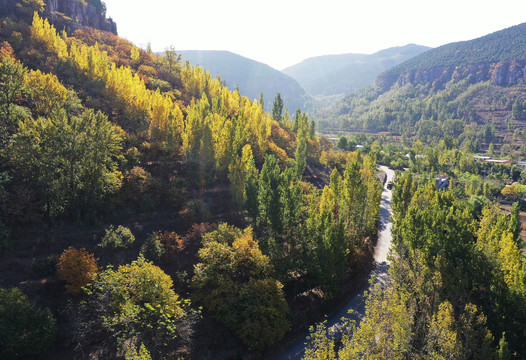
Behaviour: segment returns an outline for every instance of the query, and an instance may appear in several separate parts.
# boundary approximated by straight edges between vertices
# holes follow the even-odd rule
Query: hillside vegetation
[[[320,129],[331,129],[367,131],[385,131],[408,138],[414,138],[426,142],[436,142],[446,135],[457,138],[475,152],[488,148],[492,143],[499,149],[504,145],[506,153],[524,154],[524,105],[526,101],[524,70],[526,63],[525,51],[521,51],[522,35],[526,30],[526,25],[519,25],[475,40],[447,45],[426,52],[398,66],[379,76],[374,85],[346,98],[330,112],[326,113],[319,123]]]
[[[525,60],[526,37],[526,23],[515,26],[472,40],[447,44],[423,53],[396,66],[382,74],[378,78],[377,83],[382,85],[382,89],[386,90],[402,75],[407,73],[416,72],[437,67],[443,69],[449,67],[456,67],[462,69],[469,65],[490,64],[494,64]]]
[[[316,317],[327,304],[349,288],[370,265],[371,242],[379,209],[381,186],[374,176],[377,164],[374,155],[334,152],[330,142],[316,137],[315,125],[299,108],[291,118],[277,98],[269,115],[259,103],[227,88],[203,68],[180,63],[178,55],[169,49],[164,57],[143,50],[109,32],[83,28],[70,33],[58,32],[44,15],[41,1],[29,0],[21,5],[31,17],[11,13],[0,21],[0,353],[0,358],[106,358],[145,359],[261,356],[293,329],[297,330]]]

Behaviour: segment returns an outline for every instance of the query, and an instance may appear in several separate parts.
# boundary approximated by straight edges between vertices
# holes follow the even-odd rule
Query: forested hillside
[[[182,55],[182,62],[189,61],[193,65],[202,66],[210,72],[212,76],[220,76],[230,89],[234,89],[238,88],[241,94],[251,99],[259,99],[262,92],[263,94],[265,110],[270,111],[272,107],[272,101],[279,92],[284,100],[284,106],[292,112],[299,108],[304,109],[306,103],[310,100],[310,96],[306,94],[304,89],[292,78],[274,69],[267,65],[241,56],[227,51],[212,51],[187,50],[178,52]]]
[[[367,295],[364,316],[359,323],[345,323],[329,330],[324,322],[313,328],[304,359],[521,359],[525,357],[526,276],[525,247],[526,172],[520,161],[526,156],[525,109],[526,102],[524,37],[526,26],[522,24],[475,40],[451,44],[430,50],[380,75],[373,85],[347,97],[317,125],[328,131],[367,131],[372,134],[357,133],[340,137],[336,145],[343,149],[361,148],[376,153],[378,161],[398,169],[393,187],[392,210],[393,234],[389,273],[385,283],[374,286]]]
[[[350,324],[340,344],[330,338],[323,324],[319,325],[304,359],[336,358],[343,359],[375,358],[390,359],[416,358],[431,359],[523,359],[525,352],[525,261],[520,249],[525,246],[520,237],[519,206],[514,205],[511,215],[502,215],[498,205],[489,204],[473,212],[464,199],[462,186],[455,186],[453,190],[438,191],[434,181],[418,179],[408,172],[398,178],[394,187],[393,200],[394,220],[393,233],[394,253],[387,285],[374,287],[367,299],[365,319],[357,326]]]
[[[477,75],[477,81],[493,79],[500,85],[504,84],[499,81],[499,73],[508,70],[512,73],[520,71],[518,61],[525,62],[525,46],[526,24],[522,24],[472,40],[447,44],[415,57],[385,72],[378,77],[377,84],[385,91],[397,81],[402,86],[406,81],[415,84],[422,82],[435,82],[437,76],[449,76],[456,70],[455,77],[466,77],[466,75]],[[518,73],[518,78],[512,79],[504,85],[512,85],[522,76]],[[447,69],[448,74],[440,74]],[[436,67],[439,71],[433,71]],[[422,78],[418,75],[422,73]],[[466,70],[470,72],[465,74]]]
[[[356,54],[326,55],[307,59],[298,64],[294,65],[283,70],[284,73],[290,76],[298,81],[302,87],[306,89],[308,93],[315,96],[320,95],[328,96],[333,95],[346,95],[371,84],[379,74],[431,48],[413,44],[409,45],[382,50],[370,55]]]
[[[385,131],[408,138],[418,139],[424,142],[437,142],[446,135],[455,138],[475,152],[488,149],[492,143],[498,149],[505,145],[506,153],[519,155],[526,153],[523,147],[526,95],[523,70],[526,65],[526,58],[521,39],[526,31],[526,26],[522,24],[475,40],[451,44],[430,50],[380,75],[374,85],[348,96],[336,107],[323,115],[319,123],[320,128],[326,130],[346,130]]]
[[[301,329],[342,293],[342,283],[348,288],[370,265],[370,253],[379,207],[381,185],[375,178],[376,156],[354,152],[336,152],[328,140],[316,137],[315,124],[300,110],[289,116],[278,96],[272,107],[272,116],[263,110],[262,104],[226,87],[202,68],[180,63],[178,54],[170,50],[158,57],[109,32],[88,28],[59,32],[47,19],[40,0],[27,0],[0,20],[0,358],[95,359],[232,358],[263,355],[290,331]]]

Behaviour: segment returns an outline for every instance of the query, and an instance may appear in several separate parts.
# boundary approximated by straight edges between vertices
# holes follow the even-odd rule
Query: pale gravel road
[[[384,186],[380,208],[378,241],[375,249],[374,258],[378,266],[370,273],[375,275],[375,283],[385,283],[389,266],[389,262],[387,257],[391,244],[392,239],[391,230],[392,224],[390,220],[391,210],[392,191],[387,189],[387,183],[394,180],[395,171],[383,166],[378,166],[379,170],[384,171],[387,175],[387,180]],[[360,289],[359,293],[337,312],[327,319],[327,326],[337,333],[340,328],[339,324],[342,322],[342,318],[353,320],[357,323],[364,317],[365,309],[366,293],[372,284],[367,283]],[[300,360],[303,356],[308,334],[305,335],[296,340],[280,353],[271,358],[277,360]],[[349,310],[353,310],[350,315]]]

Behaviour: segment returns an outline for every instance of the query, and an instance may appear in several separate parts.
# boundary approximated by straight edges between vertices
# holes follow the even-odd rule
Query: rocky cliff
[[[46,4],[46,11],[52,20],[61,21],[66,17],[70,20],[69,24],[73,29],[80,28],[84,26],[89,26],[100,30],[107,31],[117,34],[117,27],[115,22],[105,17],[105,7],[102,2],[91,2],[80,0],[44,0]],[[101,6],[95,6],[99,4]]]
[[[469,78],[471,82],[491,81],[493,85],[502,86],[514,86],[526,81],[526,22],[476,39],[444,45],[425,52],[389,70],[378,77],[375,84],[379,91],[387,91],[394,84],[403,85],[409,83],[416,84],[432,84],[437,88],[452,80],[459,80]]]
[[[100,0],[42,0],[45,4],[44,10],[44,14],[55,26],[58,30],[65,29],[69,32],[88,26],[101,30],[111,32],[117,35],[117,27],[115,22],[110,18],[106,18],[106,11],[105,4]],[[0,15],[5,16],[14,14],[23,18],[32,17],[33,10],[39,7],[37,1],[0,0]]]
[[[461,67],[449,65],[450,66],[435,66],[430,68],[413,70],[400,74],[395,77],[381,76],[376,79],[375,85],[377,89],[383,92],[388,90],[394,84],[401,86],[408,84],[418,85],[419,84],[432,84],[433,88],[441,89],[447,82],[454,81],[458,81],[469,78],[469,81],[474,83],[485,81],[490,81],[494,85],[508,87],[526,83],[526,59],[519,61],[510,61],[506,62],[471,64]]]

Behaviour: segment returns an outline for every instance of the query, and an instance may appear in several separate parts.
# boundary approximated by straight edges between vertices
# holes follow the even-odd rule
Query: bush
[[[125,173],[124,184],[122,191],[125,197],[130,200],[134,205],[142,208],[147,207],[152,207],[155,201],[151,196],[157,197],[155,195],[154,186],[155,182],[152,176],[149,172],[138,166],[134,166],[131,170]]]
[[[135,240],[135,238],[130,229],[126,227],[120,225],[115,229],[113,225],[110,225],[108,229],[105,230],[105,234],[98,246],[105,249],[112,249],[127,248],[131,246]]]
[[[515,201],[523,197],[525,193],[525,190],[526,186],[517,184],[512,184],[514,185],[504,187],[501,191],[502,196],[507,200],[510,201]]]
[[[141,249],[141,254],[148,259],[155,262],[159,262],[163,256],[165,252],[164,247],[156,233],[151,233],[148,237],[146,241],[143,245]]]
[[[43,310],[30,303],[26,295],[25,295],[15,288],[9,290],[0,288],[0,358],[5,359],[9,359],[30,356],[37,356],[41,358],[44,352],[48,347],[53,339],[55,334],[55,320],[48,309]]]
[[[62,254],[57,265],[57,273],[59,277],[67,283],[66,288],[68,292],[75,294],[80,292],[82,288],[92,281],[98,271],[97,261],[93,254],[88,253],[84,248],[79,250],[73,247],[68,247]]]
[[[88,329],[82,328],[82,334],[90,333],[102,328],[108,331],[117,346],[117,351],[125,349],[127,344],[144,344],[144,350],[139,349],[139,354],[135,354],[128,349],[128,358],[137,359],[136,355],[143,354],[143,358],[147,358],[146,349],[151,349],[153,358],[161,358],[160,353],[167,347],[173,347],[177,342],[191,332],[192,319],[195,313],[191,310],[189,301],[182,299],[174,292],[172,278],[161,269],[140,256],[137,260],[128,265],[120,266],[116,270],[109,268],[100,274],[97,279],[86,287],[87,298],[85,303],[79,307],[79,324],[88,324]]]
[[[164,249],[164,254],[163,254],[165,258],[170,259],[174,258],[177,254],[185,250],[186,246],[185,242],[183,237],[174,232],[164,231],[157,231],[151,235],[157,237]]]
[[[151,356],[149,352],[144,345],[145,344],[141,344],[138,351],[134,345],[129,346],[126,351],[124,359],[127,360],[152,360]]]

